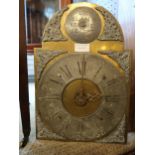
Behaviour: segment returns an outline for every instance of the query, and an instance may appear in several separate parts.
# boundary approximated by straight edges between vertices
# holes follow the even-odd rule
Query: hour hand
[[[88,99],[88,102],[96,101],[101,99],[103,95],[101,94],[96,94],[94,95],[89,95],[87,101]]]

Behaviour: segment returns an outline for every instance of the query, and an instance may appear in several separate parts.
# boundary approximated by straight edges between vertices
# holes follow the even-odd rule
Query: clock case
[[[39,80],[43,71],[48,63],[61,55],[70,53],[75,52],[75,44],[78,43],[74,41],[65,33],[65,22],[67,17],[70,13],[70,11],[78,7],[87,7],[91,8],[99,14],[102,19],[101,23],[104,28],[99,36],[93,41],[89,43],[90,49],[90,53],[107,56],[120,67],[121,67],[125,74],[126,78],[127,87],[128,95],[128,103],[129,103],[130,75],[131,58],[132,50],[124,50],[124,39],[123,35],[122,30],[118,22],[112,14],[104,8],[95,4],[88,3],[82,2],[84,3],[76,3],[72,4],[61,10],[56,13],[53,17],[47,24],[44,31],[43,36],[42,48],[37,48],[34,50],[35,64],[35,79],[36,101],[36,135],[37,139],[45,139],[49,140],[50,139],[55,140],[70,141],[70,140],[60,136],[56,134],[50,130],[45,126],[43,121],[41,120],[37,106],[38,106],[37,99],[38,98],[37,93],[38,86]],[[107,135],[99,139],[94,140],[94,142],[125,143],[127,139],[127,126],[128,114],[129,104],[126,107],[126,111],[120,122],[114,130]]]

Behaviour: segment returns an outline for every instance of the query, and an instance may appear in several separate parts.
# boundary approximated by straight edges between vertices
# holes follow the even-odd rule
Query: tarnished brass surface
[[[96,10],[99,11],[101,13],[105,21],[105,27],[103,32],[102,33],[98,38],[98,39],[103,41],[108,40],[120,41],[124,41],[123,33],[121,28],[118,22],[112,14],[102,7],[98,6],[97,5]]]
[[[126,80],[129,84],[130,80],[130,74],[131,58],[131,50],[127,50],[123,52],[118,52],[118,53],[110,51],[99,51],[98,53],[102,54],[102,56],[104,55],[105,57],[105,55],[114,60],[119,64],[124,71],[125,72]]]
[[[40,63],[36,65],[35,63],[36,72],[35,75],[36,75],[36,79],[39,80],[43,71],[43,70],[46,66],[47,63],[55,58],[56,58],[62,55],[68,53],[65,51],[52,51],[51,53],[51,50],[46,50],[38,49],[37,52],[34,53],[35,60],[37,57],[37,61],[41,62]],[[43,53],[44,51],[44,55]]]
[[[87,7],[79,7],[71,11],[69,15],[67,16],[65,24],[65,29],[69,37],[74,41],[78,43],[87,43],[91,42],[97,38],[101,31],[101,20],[99,16],[96,11],[91,8]]]
[[[108,11],[103,8],[99,7],[98,5],[84,2],[80,2],[82,3],[75,3],[68,5],[67,9],[63,10],[63,14],[60,13],[60,12],[55,15],[49,22],[45,28],[44,32],[44,39],[42,43],[42,48],[53,50],[64,50],[70,52],[74,52],[75,50],[74,44],[78,42],[82,43],[87,42],[90,46],[90,51],[97,53],[97,52],[102,50],[111,51],[116,51],[122,52],[124,49],[124,43],[122,31],[117,21]],[[96,14],[98,18],[97,18],[101,26],[98,26],[95,30],[95,31],[89,33],[91,34],[96,34],[95,36],[97,36],[96,38],[92,35],[94,38],[94,41],[92,38],[90,43],[91,36],[87,37],[88,38],[82,37],[86,34],[84,30],[83,33],[74,33],[73,37],[79,37],[78,41],[74,41],[69,35],[66,30],[66,22],[68,18],[71,14],[73,12],[77,10],[75,9],[80,9],[83,8],[87,8],[91,10],[93,10],[93,14]],[[55,17],[60,14],[58,22],[56,19],[56,25],[55,22]],[[63,37],[59,38],[61,32],[61,36],[63,36],[64,40],[60,39]],[[98,36],[97,37],[98,32],[99,30],[100,32]],[[117,39],[118,37],[120,38],[121,35],[121,39]],[[73,21],[69,21],[70,24]],[[93,23],[95,27],[96,23]],[[73,25],[71,29],[74,29]],[[59,32],[57,35],[57,31]],[[84,42],[81,40],[85,40]],[[52,25],[49,24],[52,23]],[[117,34],[117,36],[114,35]]]
[[[123,52],[124,48],[124,43],[122,42],[116,41],[118,42],[114,41],[102,41],[96,40],[90,43],[90,52],[93,53],[98,53],[96,52],[101,51],[103,50],[108,51]],[[61,50],[68,51],[70,53],[75,52],[75,45],[72,41],[68,41],[64,42],[60,41],[61,42],[43,42],[42,45],[43,48],[53,50],[53,51],[57,50]]]
[[[64,88],[64,89],[62,97],[62,101],[64,105],[64,106],[68,112],[72,114],[73,116],[82,117],[89,115],[95,112],[101,103],[101,98],[99,97],[101,94],[101,92],[99,88],[94,82],[87,79],[77,79],[72,81]]]
[[[129,53],[124,53],[124,42],[122,30],[116,19],[105,9],[95,4],[87,3],[75,3],[68,6],[63,10],[55,14],[55,16],[48,23],[45,29],[41,49],[35,49],[35,66],[36,88],[36,111],[37,133],[37,138],[48,139],[85,141],[106,142],[125,142],[126,114],[126,105],[128,101],[128,93],[126,85],[129,73]],[[88,53],[81,53],[76,50],[74,45],[78,43],[87,44],[90,50]]]
[[[59,135],[68,139],[86,141],[100,138],[106,135],[111,131],[114,130],[121,120],[125,112],[125,108],[127,101],[126,83],[124,75],[121,69],[115,65],[111,62],[104,59],[98,55],[87,53],[83,54],[77,53],[79,54],[70,54],[63,56],[54,63],[49,63],[43,73],[38,86],[37,93],[37,100],[38,104],[37,108],[39,112],[40,117],[45,126],[46,126],[55,133]],[[74,110],[75,106],[81,110]],[[69,102],[69,98],[71,98],[71,102]],[[84,88],[84,94],[82,89]]]
[[[63,34],[62,33],[60,27],[61,21],[60,23],[61,19],[61,18],[63,14],[68,8],[67,7],[59,11],[55,14],[51,20],[50,19],[46,26],[43,33],[42,40],[43,42],[58,41],[65,41],[67,40]]]

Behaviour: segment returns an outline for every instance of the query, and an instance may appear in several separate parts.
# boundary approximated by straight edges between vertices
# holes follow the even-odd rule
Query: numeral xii
[[[64,74],[67,78],[71,78],[72,76],[72,75],[67,65],[63,66],[65,67],[60,67],[60,69]]]
[[[79,61],[77,62],[78,68],[78,70],[81,76],[84,76],[86,73],[86,64],[85,55],[83,55],[81,64]]]

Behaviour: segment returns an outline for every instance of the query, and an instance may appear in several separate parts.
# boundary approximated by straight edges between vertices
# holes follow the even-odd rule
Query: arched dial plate
[[[39,82],[37,93],[37,106],[41,120],[47,126],[49,130],[65,138],[72,140],[88,141],[103,137],[112,131],[118,125],[122,118],[125,112],[125,107],[127,102],[126,85],[125,78],[123,74],[121,69],[117,67],[111,62],[104,58],[98,55],[87,53],[75,53],[73,54],[68,54],[59,59],[54,63],[49,63],[45,69]]]
[[[78,7],[71,11],[67,17],[66,20],[65,24],[65,28],[66,32],[71,39],[76,42],[81,43],[87,43],[91,42],[96,39],[99,35],[101,31],[101,20],[97,12],[93,9],[89,7],[84,7],[84,6],[82,7]]]

